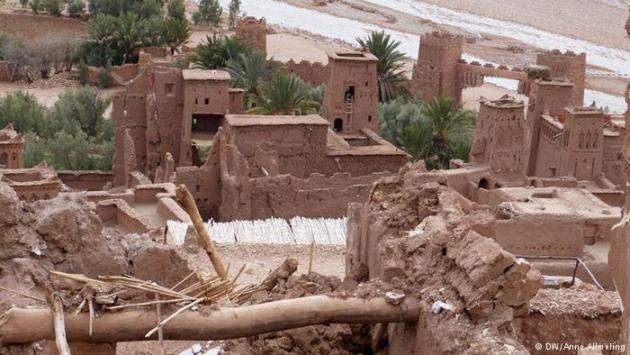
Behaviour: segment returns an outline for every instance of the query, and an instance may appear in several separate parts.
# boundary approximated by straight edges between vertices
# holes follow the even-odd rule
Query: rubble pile
[[[0,208],[3,212],[0,216],[0,250],[0,285],[29,294],[40,299],[46,299],[53,289],[60,291],[73,285],[57,284],[48,276],[51,270],[80,274],[94,278],[100,275],[131,275],[165,285],[173,285],[191,272],[184,250],[177,250],[169,246],[154,243],[149,238],[134,234],[124,235],[116,230],[105,228],[94,211],[94,205],[87,200],[84,194],[78,193],[65,194],[50,200],[41,200],[30,203],[19,201],[15,192],[6,184],[0,181]],[[3,309],[13,306],[26,306],[39,303],[33,299],[19,297],[2,305]],[[3,291],[2,296],[7,297],[13,294]],[[168,269],[161,266],[168,262]]]
[[[503,250],[495,241],[478,233],[494,218],[488,209],[471,210],[458,193],[436,182],[419,183],[413,168],[401,169],[401,174],[376,185],[367,204],[367,217],[363,226],[369,243],[376,243],[374,250],[368,251],[370,275],[389,283],[404,283],[420,301],[422,311],[417,329],[410,330],[406,325],[394,325],[389,328],[390,351],[412,351],[416,345],[431,349],[436,353],[492,353],[526,351],[510,325],[516,313],[526,312],[528,302],[542,285],[542,275],[528,263]]]

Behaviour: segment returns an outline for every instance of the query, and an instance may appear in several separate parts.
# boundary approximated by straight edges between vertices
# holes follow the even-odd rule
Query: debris
[[[451,304],[440,301],[437,301],[433,303],[431,308],[432,308],[433,313],[439,313],[443,310],[447,310],[452,312],[454,309],[452,305]]]

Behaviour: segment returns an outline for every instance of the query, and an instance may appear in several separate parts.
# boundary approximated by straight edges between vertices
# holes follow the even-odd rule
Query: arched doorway
[[[482,188],[487,190],[489,186],[489,183],[487,179],[485,178],[481,178],[478,184],[479,189],[480,188]]]
[[[342,132],[343,128],[343,121],[341,118],[337,118],[334,120],[333,127],[335,132]]]

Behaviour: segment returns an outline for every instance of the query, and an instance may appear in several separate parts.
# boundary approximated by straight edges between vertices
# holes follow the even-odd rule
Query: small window
[[[341,132],[343,129],[343,120],[340,118],[336,118],[334,121],[333,127],[335,132]]]
[[[209,98],[205,98],[204,100],[204,104],[207,105],[209,104]]]
[[[372,117],[370,114],[368,117],[368,121],[371,122],[372,121]]]
[[[198,103],[198,98],[195,98],[195,105],[199,104]]]
[[[369,86],[369,82],[367,80],[365,83],[366,88],[367,87]]]
[[[174,96],[174,84],[172,83],[166,83],[165,86],[165,95],[170,96]]]

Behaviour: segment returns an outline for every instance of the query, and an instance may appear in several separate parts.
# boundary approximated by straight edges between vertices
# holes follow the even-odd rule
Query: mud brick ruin
[[[630,120],[630,84],[626,93],[628,111],[623,115],[611,115],[584,103],[586,55],[553,51],[538,55],[535,65],[522,69],[463,61],[461,36],[437,32],[423,35],[410,89],[425,101],[441,95],[460,103],[463,88],[482,85],[486,76],[519,80],[519,91],[528,96],[528,103],[509,97],[481,98],[469,162],[451,161],[451,169],[427,171],[423,162],[409,163],[410,156],[379,136],[376,57],[365,51],[330,51],[327,64],[289,61],[284,69],[313,84],[326,84],[322,115],[263,116],[244,113],[244,90],[230,87],[230,75],[223,70],[178,69],[168,49],[143,48],[139,63],[113,68],[116,81],[124,85],[113,97],[115,148],[112,171],[55,171],[44,164],[24,170],[24,139],[9,126],[0,131],[0,286],[27,285],[31,298],[18,299],[0,320],[1,350],[22,355],[28,342],[52,349],[55,312],[41,306],[49,288],[60,291],[66,301],[65,330],[72,348],[113,354],[116,342],[145,340],[145,334],[155,326],[155,295],[140,292],[149,286],[182,304],[198,301],[201,312],[185,311],[160,331],[169,340],[233,339],[222,344],[228,353],[307,353],[451,354],[542,353],[535,344],[545,343],[630,345],[630,216],[628,188],[630,177],[630,143],[625,128]],[[253,291],[228,293],[230,300],[219,307],[204,285],[231,290],[231,281],[221,277],[212,248],[203,241],[203,220],[236,221],[296,217],[346,217],[345,280],[312,273],[293,277],[297,266],[290,258]],[[238,21],[235,35],[256,48],[266,51],[266,21],[248,17]],[[217,278],[203,278],[192,261],[215,267]],[[189,191],[199,213],[191,212],[183,187]],[[171,241],[175,234],[187,235],[185,247]],[[100,317],[89,317],[88,305],[94,301]],[[39,319],[38,332],[19,331]],[[161,309],[171,314],[179,307],[166,301]],[[150,306],[134,312],[123,308],[149,302]],[[122,284],[135,292],[116,297]],[[243,319],[265,319],[264,324],[243,324]],[[96,279],[101,274],[130,276]],[[183,225],[183,231],[168,230]]]

